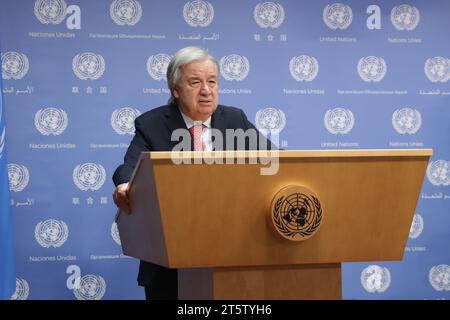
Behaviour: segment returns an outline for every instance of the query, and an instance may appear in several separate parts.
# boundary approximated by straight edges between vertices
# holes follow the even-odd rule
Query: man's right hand
[[[124,183],[119,185],[118,185],[114,191],[113,195],[113,199],[116,206],[126,213],[131,215],[131,211],[128,194],[129,190],[129,183]]]

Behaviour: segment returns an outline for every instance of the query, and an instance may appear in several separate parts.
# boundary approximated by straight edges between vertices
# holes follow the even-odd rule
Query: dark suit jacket
[[[140,155],[144,151],[171,151],[178,141],[171,141],[171,136],[173,131],[179,128],[187,128],[179,110],[176,105],[166,105],[151,110],[137,117],[135,121],[135,135],[127,151],[124,159],[124,163],[117,168],[113,176],[113,180],[116,186],[129,181],[131,177]],[[243,129],[244,131],[252,128],[256,130],[252,123],[250,123],[242,110],[237,108],[219,105],[212,116],[211,123],[212,128],[218,129],[222,132],[224,139],[223,143],[225,144],[225,129]],[[161,278],[165,277],[163,274],[167,269],[147,262],[141,261],[138,279],[140,285],[147,286]],[[262,149],[266,149],[274,148],[265,138],[261,145]],[[226,150],[226,145],[218,146],[216,143],[215,147],[219,150]],[[250,146],[247,141],[244,148],[248,150]]]

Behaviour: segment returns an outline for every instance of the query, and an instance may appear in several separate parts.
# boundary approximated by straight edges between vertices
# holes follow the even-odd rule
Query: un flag
[[[1,80],[0,82],[0,299],[9,299],[15,291],[15,266],[13,240],[13,229],[10,205],[10,200],[8,176],[8,172],[6,152],[6,133],[2,99],[2,91]]]

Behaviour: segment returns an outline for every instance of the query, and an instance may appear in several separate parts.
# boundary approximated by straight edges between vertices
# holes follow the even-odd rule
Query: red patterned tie
[[[203,143],[202,140],[202,134],[205,127],[205,125],[203,124],[201,125],[196,125],[192,126],[189,130],[192,138],[194,142],[194,150],[197,151],[203,151],[204,149]]]

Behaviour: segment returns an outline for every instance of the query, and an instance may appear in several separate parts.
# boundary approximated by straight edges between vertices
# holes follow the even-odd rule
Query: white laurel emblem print
[[[43,24],[60,24],[64,19],[66,15],[67,6],[64,0],[36,0],[34,8],[34,12],[37,19]]]
[[[412,224],[410,228],[409,237],[411,239],[417,239],[423,231],[424,227],[424,222],[423,218],[420,214],[416,213],[413,218]]]
[[[10,191],[17,192],[24,190],[24,188],[28,185],[30,176],[29,173],[28,169],[24,165],[14,164],[16,163],[12,163],[8,164],[8,174]]]
[[[421,115],[419,111],[409,108],[401,108],[403,109],[398,109],[393,113],[392,118],[392,124],[395,130],[400,134],[414,134],[420,129],[422,121]]]
[[[420,15],[419,11],[416,7],[404,4],[403,5],[395,6],[391,11],[390,17],[393,25],[397,30],[401,31],[405,30],[410,31],[415,29],[419,23],[420,19]]]
[[[369,82],[378,82],[382,80],[386,74],[387,70],[387,66],[385,61],[382,57],[368,56],[362,58],[358,61],[358,65],[357,67],[358,73],[362,80]]]
[[[6,144],[6,129],[5,126],[0,134],[0,160],[2,159],[3,155],[3,150],[5,150],[7,149],[4,149]],[[1,119],[1,114],[0,116],[0,121]],[[1,113],[1,108],[0,111]]]
[[[441,264],[432,267],[429,272],[429,281],[432,287],[437,291],[450,291],[450,266],[446,264]]]
[[[438,160],[432,162],[428,165],[426,175],[427,173],[427,177],[431,184],[435,186],[446,186],[450,185],[450,161],[442,160]]]
[[[9,79],[17,80],[22,79],[27,73],[29,69],[29,61],[26,55],[22,53],[20,53],[13,51],[9,51],[1,54],[2,72],[2,78],[5,80],[11,80]]]
[[[258,3],[255,7],[253,14],[255,20],[259,27],[264,28],[270,28],[275,29],[279,27],[283,23],[285,16],[284,8],[281,4],[272,2],[265,2],[263,3]]]
[[[228,81],[240,81],[244,80],[247,76],[249,72],[250,68],[250,64],[248,59],[244,56],[239,55],[235,54],[231,54],[221,58],[219,63],[220,67],[220,72],[224,79]]]
[[[115,132],[121,135],[127,134],[132,135],[135,133],[135,128],[134,124],[135,118],[141,114],[139,110],[128,107],[124,107],[119,109],[114,110],[111,116],[111,124]]]
[[[27,300],[29,295],[30,289],[29,291],[29,286],[28,282],[24,279],[16,278],[16,289],[14,293],[11,297],[10,300]]]
[[[86,53],[77,54],[73,59],[72,64],[72,68],[75,74],[79,79],[84,80],[96,80],[100,78],[103,74],[105,70],[105,60],[100,54],[96,54],[91,52],[84,52]]]
[[[285,126],[286,122],[286,118],[284,112],[280,109],[272,107],[267,107],[269,108],[262,109],[257,112],[255,116],[255,124],[258,130],[264,133],[271,132],[280,132]]]
[[[185,4],[183,8],[183,15],[186,22],[189,26],[194,27],[205,27],[209,25],[212,21],[214,17],[214,10],[213,6],[209,2],[201,0],[193,0],[195,1],[190,1]]]
[[[63,220],[47,219],[49,220],[42,221],[37,224],[35,228],[35,239],[42,247],[47,248],[52,247],[56,248],[62,246],[68,238],[69,232],[67,224]]]
[[[351,110],[342,108],[335,108],[328,110],[325,114],[324,119],[324,123],[325,127],[330,133],[335,134],[343,134],[341,135],[348,134],[352,130],[355,121],[354,116]]]
[[[106,172],[103,166],[99,164],[91,163],[85,163],[76,166],[73,171],[73,180],[75,184],[80,190],[85,191],[91,190],[95,191],[101,188],[105,182],[106,176]]]
[[[319,64],[316,58],[311,56],[305,55],[302,55],[291,58],[289,65],[290,75],[297,81],[304,81],[309,82],[315,79],[318,73],[319,69]]]
[[[339,29],[344,30],[348,28],[352,22],[353,16],[352,10],[350,6],[339,3],[335,3],[326,6],[323,11],[323,21],[329,28],[334,30]]]
[[[135,25],[141,19],[142,13],[142,9],[141,5],[138,1],[134,0],[115,0],[111,3],[110,10],[110,15],[113,20],[117,25],[122,26],[126,25],[131,26]]]
[[[160,53],[155,55],[151,55],[148,59],[146,65],[147,71],[151,77],[155,80],[161,81],[162,80],[166,80],[166,77],[167,69],[171,59],[171,56],[167,54],[163,53]]]
[[[34,121],[36,129],[42,134],[47,136],[50,135],[59,135],[64,132],[67,127],[68,123],[68,119],[67,114],[63,109],[59,109],[51,107],[38,110],[35,115]]]
[[[79,300],[101,300],[106,292],[106,283],[103,277],[91,274],[89,274],[82,277],[80,281],[80,287],[73,290],[75,297]]]
[[[386,291],[389,286],[391,281],[391,277],[390,272],[387,268],[376,265],[370,265],[361,272],[361,276],[360,280],[363,287],[367,292],[372,293],[378,292],[379,293]]]
[[[427,59],[425,63],[424,70],[425,74],[430,81],[435,83],[438,82],[447,82],[450,78],[450,60],[443,57],[439,56]]]
[[[111,235],[114,241],[119,245],[121,245],[121,241],[117,224],[118,223],[114,222],[113,223],[111,227]]]

